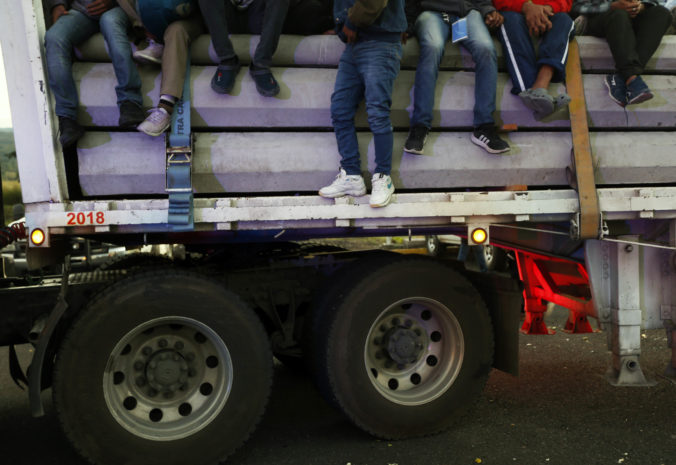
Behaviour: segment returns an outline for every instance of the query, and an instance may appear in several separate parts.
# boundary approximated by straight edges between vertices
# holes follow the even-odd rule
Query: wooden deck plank
[[[339,159],[334,134],[329,132],[301,133],[200,133],[196,134],[193,176],[193,183],[197,193],[218,194],[264,192],[313,192],[333,179],[338,169]],[[469,132],[432,132],[425,148],[425,155],[419,156],[403,153],[402,149],[406,133],[396,132],[392,175],[397,189],[460,189],[466,187],[490,187],[520,184],[545,187],[565,185],[567,181],[565,171],[570,162],[571,138],[567,132],[539,132],[511,133],[505,136],[512,148],[509,156],[490,155],[469,141]],[[86,195],[164,194],[165,171],[164,138],[152,138],[140,133],[104,132],[90,132],[79,142],[80,180]],[[661,183],[670,184],[676,177],[676,160],[673,156],[673,133],[659,132],[643,133],[595,133],[591,139],[597,185]],[[363,172],[372,172],[375,165],[371,133],[359,133],[359,141],[362,154],[368,154],[363,162]]]
[[[218,127],[238,128],[245,127],[313,127],[328,128],[332,126],[330,115],[330,99],[336,75],[336,69],[320,68],[278,68],[274,70],[281,87],[281,93],[275,98],[261,97],[246,69],[240,72],[232,95],[215,94],[209,87],[215,67],[192,67],[192,121],[195,128]],[[622,109],[612,101],[603,82],[603,75],[584,75],[584,82],[590,126],[594,128],[655,127],[667,128],[676,126],[676,76],[645,76],[646,81],[656,95],[652,101]],[[115,80],[111,64],[77,63],[74,68],[80,94],[79,121],[88,126],[116,126],[118,115],[114,90]],[[465,71],[442,71],[438,77],[433,127],[472,127],[474,98],[474,73]],[[496,117],[499,124],[516,124],[522,128],[570,127],[567,109],[542,122],[536,121],[518,98],[510,93],[512,85],[506,74],[500,74],[498,80],[498,97]],[[394,127],[406,128],[409,124],[409,115],[412,110],[412,91],[415,73],[407,70],[401,72],[395,84],[391,116]],[[158,68],[143,67],[142,73],[145,107],[152,107],[158,101],[160,80]],[[362,104],[357,116],[357,126],[367,128],[366,114]],[[551,93],[563,91],[563,85],[552,85]]]
[[[294,66],[325,66],[336,67],[344,46],[336,36],[304,36],[282,35],[277,51],[273,57],[273,65],[281,67]],[[606,41],[592,36],[581,36],[576,38],[580,45],[583,70],[597,72],[614,70],[614,63]],[[669,35],[664,37],[660,46],[646,66],[648,73],[657,69],[663,72],[676,72],[676,36]],[[101,34],[97,34],[76,48],[76,54],[80,60],[98,62],[110,62]],[[448,43],[441,64],[441,69],[469,69],[474,67],[471,57],[465,49],[456,44]],[[192,62],[196,65],[210,65],[218,62],[217,58],[210,44],[210,37],[204,33],[191,46]],[[234,48],[243,63],[249,64],[258,41],[258,36],[244,35],[231,35]],[[405,45],[402,60],[402,68],[413,68],[417,65],[418,49],[417,41],[413,38]],[[493,38],[498,55],[499,65],[504,71],[505,64],[501,46],[496,38]]]

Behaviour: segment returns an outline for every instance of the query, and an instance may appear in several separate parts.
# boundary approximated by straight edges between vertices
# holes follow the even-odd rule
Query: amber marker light
[[[485,229],[481,228],[477,228],[472,231],[471,235],[472,239],[475,244],[483,244],[487,239],[487,233]]]
[[[31,231],[31,236],[30,234],[31,241],[35,246],[39,246],[43,244],[45,240],[45,235],[44,233],[41,229],[37,228]]]

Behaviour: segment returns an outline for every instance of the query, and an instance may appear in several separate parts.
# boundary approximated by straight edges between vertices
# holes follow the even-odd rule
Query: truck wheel
[[[347,293],[336,309],[327,340],[326,363],[331,388],[339,406],[356,425],[379,438],[396,439],[428,435],[444,430],[469,410],[483,389],[492,363],[493,347],[493,332],[489,314],[479,294],[465,278],[444,265],[432,260],[408,257],[355,276]]]
[[[66,434],[77,449],[94,464],[122,463],[152,465],[214,464],[223,460],[250,435],[263,413],[270,393],[272,374],[272,355],[267,336],[259,319],[235,294],[222,288],[220,284],[193,273],[174,271],[156,271],[134,275],[111,286],[96,297],[81,314],[67,334],[57,355],[53,391],[54,404]]]

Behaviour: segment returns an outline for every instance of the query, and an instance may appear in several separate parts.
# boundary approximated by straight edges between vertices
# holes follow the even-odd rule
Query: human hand
[[[635,17],[643,11],[645,7],[639,0],[618,0],[611,3],[611,9],[619,9],[623,10],[627,12],[631,18]]]
[[[494,10],[489,13],[485,16],[485,23],[488,28],[493,29],[500,27],[504,23],[504,18],[498,11]]]
[[[64,5],[56,5],[52,10],[52,24],[57,22],[56,21],[62,16],[68,14],[68,12]]]
[[[402,32],[401,37],[401,42],[404,46],[406,44],[409,37],[409,34],[406,32]]]
[[[553,16],[553,8],[542,5],[536,5],[529,0],[522,5],[522,13],[525,18],[527,26],[531,34],[538,36],[543,34],[551,28],[552,24],[548,17]]]
[[[355,43],[357,40],[357,31],[351,29],[346,26],[348,25],[343,25],[343,27],[342,31],[345,36],[347,43]]]
[[[114,0],[95,0],[87,6],[87,10],[88,14],[94,16],[98,16],[102,14],[111,9],[114,5]]]

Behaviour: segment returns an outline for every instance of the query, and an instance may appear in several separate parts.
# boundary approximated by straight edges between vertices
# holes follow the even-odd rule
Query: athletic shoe
[[[646,101],[653,98],[653,95],[647,85],[640,76],[636,76],[626,87],[626,99],[627,105],[634,104],[638,104]]]
[[[255,82],[256,88],[259,93],[264,96],[271,97],[275,96],[281,91],[278,83],[269,69],[254,69],[253,66],[250,70],[250,74]]]
[[[222,64],[218,66],[214,75],[211,81],[211,87],[216,93],[223,94],[229,94],[232,90],[234,86],[238,72],[240,71],[241,65],[237,62],[233,64]]]
[[[627,89],[624,81],[619,74],[612,74],[606,76],[604,81],[606,86],[608,89],[610,98],[622,107],[625,107],[627,103]]]
[[[575,36],[580,36],[585,34],[587,27],[588,20],[586,16],[584,15],[579,15],[574,21],[574,32]]]
[[[138,49],[133,52],[133,58],[137,61],[142,63],[161,64],[164,45],[156,42],[152,39],[148,39],[146,48]]]
[[[126,129],[135,128],[145,119],[145,113],[139,104],[125,99],[120,105],[120,113],[118,123],[118,127]]]
[[[346,195],[357,196],[362,196],[366,194],[366,187],[362,175],[347,175],[344,169],[341,168],[334,181],[328,186],[323,187],[319,191],[319,195],[323,197],[330,198],[342,197]]]
[[[58,117],[59,125],[59,141],[64,149],[76,143],[84,134],[84,130],[75,119],[60,116]]]
[[[372,191],[369,202],[371,207],[384,207],[390,203],[394,189],[391,177],[382,173],[375,173],[372,178]]]
[[[171,126],[171,115],[163,108],[157,107],[150,110],[150,115],[136,128],[140,131],[154,137],[158,136],[165,132]]]
[[[484,124],[475,129],[471,137],[471,141],[475,144],[483,148],[488,152],[494,154],[504,153],[510,150],[510,145],[499,137],[493,124]]]
[[[416,154],[424,154],[424,147],[427,137],[429,130],[430,129],[426,127],[421,125],[416,125],[411,128],[408,135],[407,139],[404,145],[404,151],[409,153]]]

